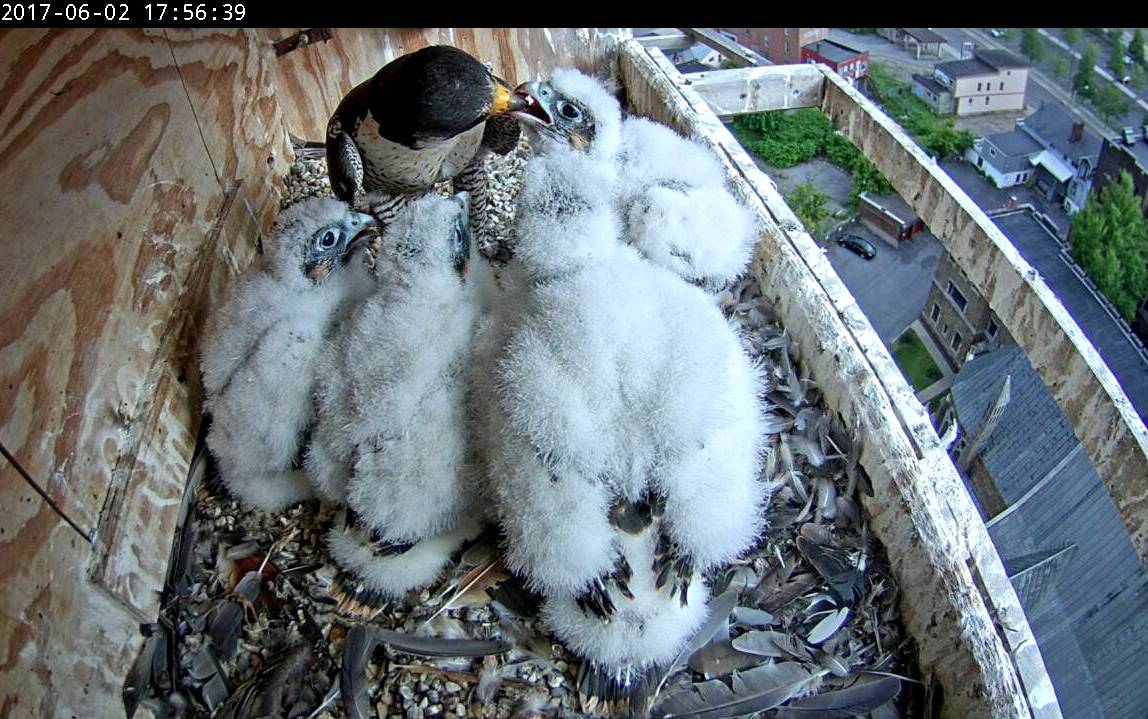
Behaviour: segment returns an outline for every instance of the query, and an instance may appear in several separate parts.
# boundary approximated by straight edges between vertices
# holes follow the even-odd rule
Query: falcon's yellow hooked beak
[[[491,116],[507,112],[524,109],[527,104],[527,100],[519,95],[510,87],[506,81],[496,76],[491,75],[494,82],[494,96],[491,108],[489,114]]]

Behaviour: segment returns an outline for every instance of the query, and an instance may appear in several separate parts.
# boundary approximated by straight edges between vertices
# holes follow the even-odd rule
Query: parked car
[[[1006,33],[1004,29],[997,28],[993,28],[988,30],[990,35],[995,38],[1000,38],[1005,37]]]
[[[847,234],[838,238],[837,243],[841,246],[868,260],[874,259],[876,253],[876,249],[872,243],[865,239],[857,235],[851,234]]]

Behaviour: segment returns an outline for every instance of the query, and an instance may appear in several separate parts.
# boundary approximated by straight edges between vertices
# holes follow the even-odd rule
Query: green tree
[[[1143,66],[1137,64],[1130,67],[1131,85],[1138,91],[1140,91],[1148,87],[1148,73]]]
[[[1062,31],[1063,39],[1070,45],[1074,45],[1080,42],[1081,38],[1081,28],[1064,28]]]
[[[1096,283],[1101,292],[1109,299],[1126,320],[1132,321],[1138,303],[1148,291],[1148,225],[1142,213],[1140,200],[1135,194],[1132,178],[1128,172],[1121,171],[1119,180],[1106,183],[1095,197],[1090,198],[1083,209],[1073,217],[1070,240],[1074,258]]]
[[[1124,60],[1125,52],[1125,47],[1122,36],[1118,36],[1113,40],[1108,66],[1118,82],[1126,75],[1126,68]]]
[[[1068,60],[1062,56],[1057,56],[1052,61],[1052,71],[1057,78],[1062,78],[1066,77],[1070,69]]]
[[[1142,29],[1136,27],[1131,41],[1128,47],[1128,53],[1135,61],[1141,65],[1145,64],[1146,59],[1145,55],[1144,38]]]
[[[1098,87],[1094,88],[1091,94],[1090,100],[1097,110],[1104,118],[1106,122],[1110,122],[1113,118],[1125,115],[1131,108],[1131,100],[1114,85],[1108,82],[1101,82]]]
[[[1086,42],[1082,52],[1079,66],[1073,80],[1072,87],[1073,91],[1085,97],[1089,97],[1093,89],[1094,81],[1094,67],[1097,56],[1096,46],[1090,42]]]
[[[787,203],[801,221],[809,233],[815,237],[819,237],[819,229],[821,224],[829,214],[826,204],[828,200],[828,196],[819,191],[812,183],[806,182],[794,188],[792,192],[786,198]]]
[[[1040,61],[1045,56],[1045,48],[1043,39],[1037,29],[1033,28],[1025,28],[1022,33],[1022,36],[1020,48],[1022,53],[1034,62]]]

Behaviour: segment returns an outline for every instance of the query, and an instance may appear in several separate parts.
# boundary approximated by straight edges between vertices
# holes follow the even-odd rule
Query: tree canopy
[[[1073,91],[1087,97],[1094,88],[1094,67],[1097,57],[1097,51],[1095,45],[1087,41],[1081,55],[1079,66],[1073,80],[1072,87]]]
[[[1135,194],[1132,176],[1126,171],[1121,171],[1119,178],[1104,185],[1073,218],[1070,237],[1073,256],[1125,319],[1132,322],[1138,303],[1148,291],[1148,223],[1143,216],[1140,199]]]
[[[1023,30],[1020,48],[1022,53],[1036,63],[1043,58],[1045,54],[1045,48],[1043,39],[1037,29],[1033,28],[1026,28]]]

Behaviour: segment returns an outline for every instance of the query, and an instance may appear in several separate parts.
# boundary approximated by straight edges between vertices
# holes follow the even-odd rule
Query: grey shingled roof
[[[1081,158],[1089,158],[1095,168],[1096,163],[1101,149],[1102,139],[1086,126],[1083,131],[1082,139],[1076,142],[1068,142],[1075,119],[1056,104],[1047,103],[1036,112],[1025,118],[1021,127],[1030,134],[1043,139],[1055,149],[1065,155],[1075,163]]]
[[[1087,456],[1063,420],[1044,411],[1056,403],[1019,348],[1008,345],[971,360],[961,368],[954,383],[953,399],[961,422],[978,421],[995,401],[1005,372],[1011,375],[1011,399],[988,443],[999,452],[1005,448],[1032,461],[1040,458],[1025,445],[1035,445],[1048,455],[1043,476],[1033,477],[1023,491],[1003,492],[1009,508],[988,522],[990,535],[1012,578],[1054,685],[1063,716],[1102,719],[1141,719],[1148,714],[1148,663],[1141,660],[1148,652],[1148,581],[1117,510]],[[991,466],[986,457],[986,468],[996,466],[1014,472],[1019,463],[1008,457],[997,457]],[[1075,547],[1042,565],[1033,560],[1050,559],[1059,548]],[[1027,423],[1016,421],[1021,417],[1032,417]]]
[[[945,37],[927,28],[902,28],[903,32],[912,37],[921,43],[941,43],[946,42]]]
[[[1025,597],[1030,611],[1042,607],[1055,591],[1057,583],[1076,549],[1076,545],[1072,544],[1065,546],[1032,553],[1004,560],[1005,571],[1019,596]]]
[[[983,446],[981,453],[982,460],[1007,505],[1015,502],[1038,481],[1054,468],[1076,443],[1071,426],[1019,348],[1013,344],[981,355],[963,365],[952,385],[952,394],[959,421],[970,441],[996,400],[1006,375],[1012,375],[1011,398],[999,420],[997,429]]]
[[[805,47],[814,52],[819,56],[834,63],[840,63],[852,60],[865,53],[862,52],[829,40],[822,40],[806,46]]]
[[[990,135],[984,138],[999,150],[1009,156],[1028,156],[1041,150],[1042,146],[1028,134],[1019,130],[1014,130],[1009,132]]]
[[[1081,328],[1114,375],[1129,399],[1137,415],[1144,421],[1148,414],[1148,360],[1140,354],[1136,345],[1122,329],[1121,324],[1109,314],[1084,283],[1072,270],[1061,255],[1061,246],[1047,228],[1025,210],[996,216],[992,219],[1027,261],[1034,266]]]
[[[995,75],[998,70],[977,58],[972,59],[948,61],[941,63],[937,63],[935,67],[951,77],[956,78],[985,75]]]
[[[912,77],[914,81],[920,84],[938,96],[943,94],[949,92],[948,88],[941,84],[931,77],[914,73]]]
[[[863,197],[872,203],[888,211],[906,224],[911,224],[919,217],[912,207],[897,194],[877,195],[867,192],[862,192]]]

